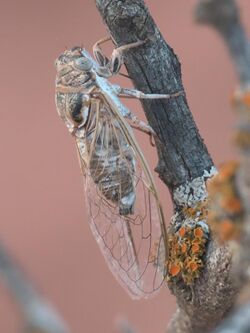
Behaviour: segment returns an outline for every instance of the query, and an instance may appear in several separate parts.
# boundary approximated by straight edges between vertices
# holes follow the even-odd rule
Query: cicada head
[[[90,97],[88,91],[89,87],[92,87],[94,75],[93,68],[94,62],[85,50],[80,47],[75,47],[65,51],[58,57],[55,63],[57,71],[56,84],[56,104],[58,113],[65,123],[71,134],[79,137],[84,134],[84,126],[88,118],[90,103]]]
[[[65,51],[56,59],[55,64],[57,72],[57,82],[55,83],[68,87],[76,87],[81,85],[85,83],[91,79],[93,74],[93,70],[94,62],[88,54],[86,50],[78,46]]]

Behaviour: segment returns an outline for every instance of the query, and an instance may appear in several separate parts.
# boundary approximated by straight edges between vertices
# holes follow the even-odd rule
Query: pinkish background
[[[0,189],[1,200],[0,219],[0,237],[38,287],[42,294],[49,298],[67,322],[74,333],[82,332],[93,333],[116,333],[115,322],[118,317],[124,316],[132,323],[139,333],[162,333],[175,309],[175,299],[165,287],[156,298],[145,301],[132,301],[119,286],[107,268],[89,228],[84,199],[84,192],[74,144],[64,125],[57,116],[54,101],[54,81],[55,75],[54,60],[65,48],[81,44],[90,49],[96,40],[107,34],[92,0],[58,1],[10,0],[2,3],[0,23],[1,58],[0,65],[1,80],[0,117],[0,152],[1,156]],[[196,1],[170,0],[147,1],[152,13],[162,32],[181,60],[183,76],[190,106],[202,134],[216,164],[235,155],[231,142],[234,117],[230,109],[229,99],[237,83],[233,69],[223,44],[215,32],[206,27],[195,26],[192,13]],[[21,320],[18,308],[6,289],[0,283],[0,332],[9,333],[19,332]],[[171,215],[171,202],[166,188],[158,182],[168,222]],[[250,9],[249,1],[240,0],[243,11],[243,18],[249,31],[250,21],[246,19]],[[149,152],[146,156],[152,161],[152,166],[156,165],[156,156],[146,139],[143,146]],[[143,118],[139,103],[129,101],[129,105]],[[129,84],[125,79],[117,79],[125,86]]]

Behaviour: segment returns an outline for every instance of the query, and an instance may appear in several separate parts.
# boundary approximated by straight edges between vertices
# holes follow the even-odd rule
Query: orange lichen
[[[167,266],[168,271],[167,280],[170,282],[176,279],[181,280],[186,284],[192,284],[195,279],[199,277],[200,271],[203,266],[202,257],[205,252],[205,247],[207,240],[208,236],[205,230],[200,225],[192,224],[187,226],[183,226],[177,231],[169,237],[169,242],[170,252],[168,261]],[[201,223],[205,223],[204,221]]]
[[[184,206],[180,213],[185,223],[169,237],[169,257],[167,265],[167,272],[168,270],[167,281],[170,283],[174,281],[181,281],[186,284],[189,285],[193,284],[195,279],[197,279],[200,275],[201,270],[204,265],[203,262],[203,257],[205,253],[207,241],[209,237],[209,230],[206,224],[208,213],[208,200],[203,200],[192,206]]]
[[[242,97],[242,99],[241,99],[243,104],[244,104],[249,107],[250,107],[250,92],[246,92]]]
[[[238,92],[234,93],[232,97],[231,101],[234,106],[243,105],[247,107],[250,107],[250,92],[247,91],[247,92],[242,93]]]
[[[230,197],[228,198],[223,198],[221,201],[221,206],[224,210],[228,211],[228,212],[233,214],[234,213],[236,214],[241,212],[242,210],[242,205],[240,199],[235,197]]]
[[[191,251],[194,253],[198,253],[200,250],[200,246],[197,244],[193,244],[191,248]]]
[[[185,215],[189,216],[190,217],[194,217],[196,215],[197,211],[194,207],[187,207],[185,208],[184,209]]]
[[[239,166],[239,163],[236,161],[230,161],[226,163],[225,163],[220,166],[219,173],[212,178],[208,183],[208,189],[213,189],[214,184],[215,186],[217,191],[217,187],[216,185],[222,185],[220,184],[226,181],[235,175],[235,173]]]
[[[204,233],[201,227],[197,227],[199,228],[194,229],[194,236],[198,238],[202,238],[204,234]]]
[[[199,219],[202,219],[206,217],[207,213],[207,200],[205,200],[200,202],[193,207],[185,207],[183,208],[183,212],[186,217],[194,218],[199,217]]]
[[[219,234],[220,238],[222,241],[226,241],[231,239],[235,237],[232,236],[235,234],[235,227],[234,223],[230,220],[228,219],[226,219],[220,223],[219,228]]]
[[[194,272],[197,271],[199,267],[197,263],[195,262],[191,262],[189,265],[189,267],[193,273]]]
[[[174,277],[175,276],[176,276],[180,273],[181,269],[181,268],[179,264],[171,264],[169,270],[169,274]]]
[[[234,103],[234,107],[235,111],[239,112],[241,120],[241,124],[246,123],[250,124],[250,91],[237,91],[235,94]],[[250,147],[250,132],[247,127],[245,127],[239,126],[236,134],[234,138],[234,141],[237,146],[242,149],[246,149]]]
[[[194,279],[199,277],[201,268],[204,266],[202,260],[201,260],[196,257],[190,258],[192,257],[188,257],[185,262],[184,264],[185,268],[185,271],[183,275],[183,279],[186,284],[192,284],[194,280]]]
[[[236,239],[236,235],[238,235],[241,223],[244,215],[244,211],[241,199],[238,194],[237,188],[235,183],[236,175],[239,165],[237,162],[230,162],[223,165],[218,175],[214,177],[210,182],[208,187],[209,193],[210,211],[208,215],[208,222],[210,225],[213,232],[218,238],[221,242],[227,241],[232,239]]]
[[[183,254],[186,253],[188,248],[187,249],[187,244],[183,243],[181,246],[181,251]]]
[[[184,236],[186,232],[186,228],[185,227],[182,227],[179,229],[179,233],[180,237],[184,237]]]

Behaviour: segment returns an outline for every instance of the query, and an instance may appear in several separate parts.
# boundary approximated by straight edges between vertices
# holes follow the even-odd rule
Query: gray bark
[[[181,66],[177,57],[169,45],[165,42],[142,0],[136,0],[132,1],[128,0],[123,1],[119,0],[96,0],[97,6],[113,38],[116,42],[118,46],[145,39],[150,37],[150,40],[142,46],[132,49],[125,53],[125,63],[129,74],[135,87],[140,90],[147,93],[174,93],[184,89],[181,78]],[[180,96],[176,98],[168,100],[154,100],[142,102],[147,119],[159,138],[157,145],[159,156],[159,162],[156,170],[159,174],[160,178],[169,186],[170,190],[186,182],[203,175],[204,170],[209,170],[213,164],[211,159],[196,126],[188,106],[186,96]]]

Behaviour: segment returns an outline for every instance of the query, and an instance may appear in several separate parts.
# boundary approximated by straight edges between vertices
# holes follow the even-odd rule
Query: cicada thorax
[[[99,111],[98,118],[96,113],[91,113],[86,129],[86,146],[90,154],[88,163],[88,167],[91,177],[101,193],[109,202],[116,206],[119,206],[119,213],[122,215],[126,215],[133,214],[133,210],[135,201],[135,160],[134,151],[128,143],[120,127],[119,122],[112,117],[105,105],[101,105]]]

